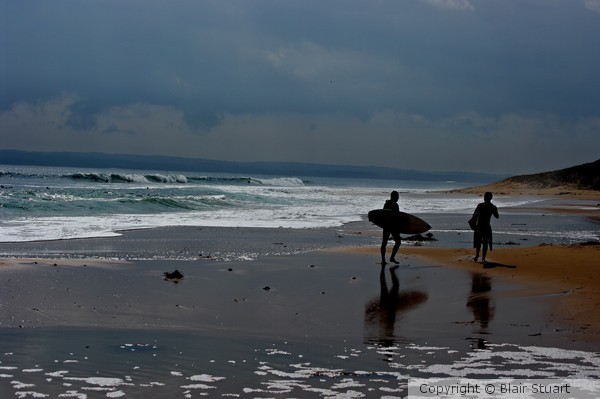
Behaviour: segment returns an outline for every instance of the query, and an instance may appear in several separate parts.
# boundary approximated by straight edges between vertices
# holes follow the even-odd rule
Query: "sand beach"
[[[524,241],[523,245],[498,244],[488,256],[489,264],[473,263],[468,232],[453,233],[454,241],[402,243],[398,265],[380,266],[378,252],[380,230],[365,221],[330,229],[168,228],[124,232],[122,237],[25,243],[0,243],[0,297],[0,397],[229,397],[405,397],[407,379],[443,376],[479,378],[598,378],[600,327],[599,311],[600,247],[597,243],[561,244]],[[534,216],[522,209],[502,210],[503,216],[517,215],[524,224],[543,213],[543,222],[559,225],[574,217],[587,228],[597,229],[596,210],[587,203],[566,206],[542,203]],[[180,279],[166,279],[164,273],[178,271],[184,276]],[[464,217],[456,216],[455,224],[464,224]],[[450,237],[450,232],[439,232],[439,237]]]

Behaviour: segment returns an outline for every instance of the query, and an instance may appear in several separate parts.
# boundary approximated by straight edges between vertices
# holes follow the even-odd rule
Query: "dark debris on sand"
[[[438,241],[433,235],[432,233],[428,233],[424,235],[420,234],[410,236],[403,239],[403,240],[408,241],[416,242],[433,241]]]
[[[172,272],[165,272],[163,273],[163,277],[165,281],[173,281],[174,283],[178,283],[184,277],[182,273],[178,270],[177,269]]]

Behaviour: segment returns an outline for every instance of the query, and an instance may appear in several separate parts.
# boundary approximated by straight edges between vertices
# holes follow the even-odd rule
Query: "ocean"
[[[368,211],[382,206],[392,190],[401,192],[400,210],[417,215],[469,215],[481,199],[474,195],[442,194],[446,190],[476,185],[472,182],[438,181],[375,180],[294,176],[290,177],[142,170],[104,169],[12,166],[0,166],[0,242],[23,242],[117,236],[126,230],[181,226],[285,228],[299,229],[335,227],[365,219]],[[542,236],[555,236],[577,241],[597,238],[597,233],[578,226],[556,233],[551,227],[532,234]],[[493,201],[501,208],[540,203],[540,198],[528,198],[500,196]],[[460,232],[466,228],[440,223],[433,228],[442,234]],[[503,228],[509,233],[518,231],[516,223]]]

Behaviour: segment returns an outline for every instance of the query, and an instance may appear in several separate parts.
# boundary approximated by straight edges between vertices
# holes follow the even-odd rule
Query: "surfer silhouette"
[[[488,249],[492,250],[493,244],[491,222],[491,217],[499,218],[497,207],[491,203],[493,196],[491,192],[486,192],[484,196],[484,202],[479,204],[476,208],[470,222],[474,223],[474,247],[477,251],[473,261],[477,262],[480,254],[480,250],[483,244],[482,257],[482,262],[486,263],[486,257]]]
[[[390,262],[397,264],[400,263],[395,259],[395,255],[396,255],[401,244],[401,240],[399,232],[384,228],[383,231],[383,237],[381,247],[381,253],[382,265],[386,265],[386,254],[387,244],[391,235],[395,243],[393,247],[390,259]],[[390,195],[390,199],[385,202],[383,209],[393,210],[391,211],[399,212],[399,207],[397,203],[399,199],[399,193],[396,191],[392,191]]]

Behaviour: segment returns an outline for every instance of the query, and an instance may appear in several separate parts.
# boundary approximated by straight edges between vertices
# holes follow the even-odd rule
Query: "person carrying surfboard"
[[[492,215],[496,218],[499,218],[497,207],[491,203],[493,196],[491,192],[486,192],[484,196],[484,202],[477,205],[472,218],[471,219],[474,225],[474,247],[476,250],[476,254],[473,261],[477,262],[479,257],[482,244],[483,244],[482,258],[482,262],[486,263],[486,257],[488,249],[492,250],[492,244],[493,246],[491,223],[490,223]]]
[[[395,258],[395,256],[398,251],[401,244],[401,240],[399,232],[395,230],[384,228],[383,231],[383,237],[381,247],[381,253],[382,265],[386,265],[386,260],[385,256],[386,254],[387,244],[391,235],[395,242],[391,253],[390,262],[397,264],[399,263]],[[399,193],[396,191],[391,191],[390,199],[385,202],[383,209],[399,212],[399,207],[397,203],[399,199]]]

